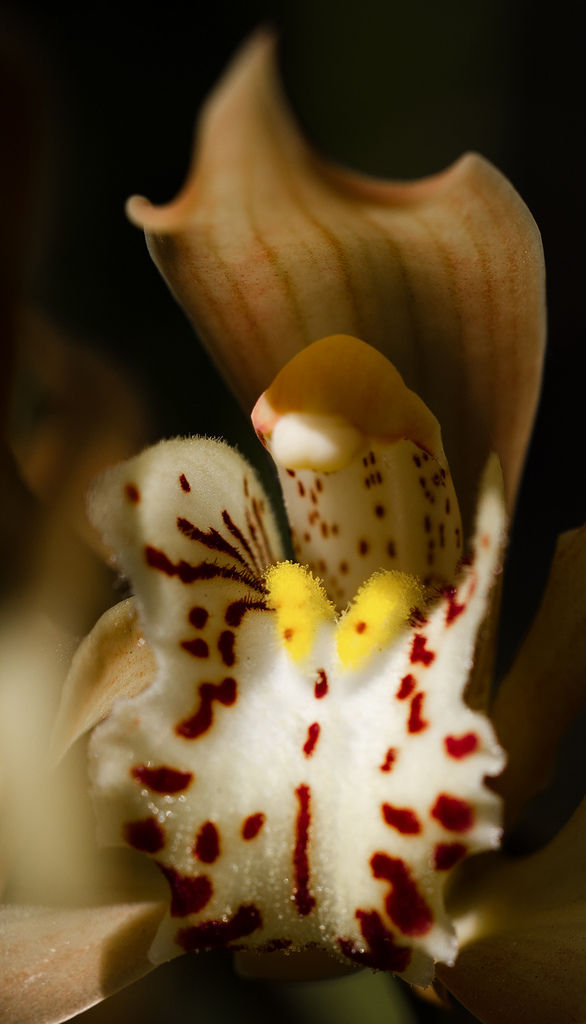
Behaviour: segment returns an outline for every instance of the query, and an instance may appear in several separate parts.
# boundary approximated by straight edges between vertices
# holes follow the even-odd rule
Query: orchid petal
[[[497,696],[491,716],[500,739],[508,754],[507,769],[494,787],[505,797],[507,817],[512,821],[527,800],[546,784],[559,741],[586,697],[586,634],[584,630],[584,609],[586,605],[586,527],[563,534],[559,539],[542,603],[532,626],[511,669],[502,684]]]
[[[137,615],[135,599],[129,598],[105,612],[76,651],[67,677],[64,684],[58,718],[55,726],[52,743],[53,757],[59,761],[76,740],[110,713],[114,700],[120,697],[131,698],[141,692],[154,679],[156,664],[152,651],[144,639]]]
[[[485,776],[499,772],[503,759],[488,720],[465,706],[462,696],[501,552],[503,521],[502,480],[494,459],[483,480],[472,561],[425,612],[405,606],[403,625],[391,627],[371,617],[370,582],[355,600],[363,615],[355,630],[370,637],[366,650],[346,656],[338,642],[346,627],[305,568],[282,562],[256,578],[242,539],[253,486],[246,463],[220,443],[195,439],[164,443],[105,475],[94,493],[92,515],[134,584],[146,635],[160,667],[155,682],[134,699],[116,701],[109,717],[94,730],[89,751],[100,842],[140,849],[160,867],[171,888],[171,905],[149,954],[156,963],[189,949],[221,948],[269,951],[317,946],[346,961],[395,971],[421,985],[431,981],[434,960],[452,961],[457,949],[442,894],[452,868],[464,855],[496,846],[499,836],[499,801],[484,784]],[[215,562],[197,562],[202,547],[214,550]],[[249,479],[247,500],[232,479]]]
[[[499,855],[491,855],[463,867],[463,876],[454,895],[454,911],[458,916],[458,931],[463,947],[455,967],[451,969],[439,968],[439,976],[457,998],[486,1024],[548,1024],[558,1020],[568,1024],[583,1024],[586,1001],[586,973],[583,968],[586,949],[586,889],[584,869],[586,854],[586,804],[585,800],[570,821],[548,846],[532,856],[509,860]]]
[[[459,497],[468,521],[478,476],[490,449],[496,449],[503,467],[508,507],[513,503],[538,396],[544,340],[544,275],[540,236],[529,212],[509,182],[486,160],[471,153],[437,176],[410,183],[380,182],[341,170],[314,156],[302,137],[282,92],[276,69],[274,37],[261,31],[245,45],[206,104],[200,123],[193,162],[186,184],[175,201],[158,208],[139,196],[128,201],[129,218],[146,230],[150,252],[231,385],[249,408],[291,356],[319,338],[338,333],[358,336],[384,353],[440,420]]]
[[[375,349],[351,337],[332,336],[307,347],[286,365],[256,404],[252,416],[255,429],[277,464],[297,559],[319,574],[331,598],[342,609],[368,576],[384,568],[418,576],[428,587],[451,584],[462,552],[462,528],[459,507],[442,444],[439,424],[418,396],[408,389],[391,363]]]
[[[4,1024],[60,1024],[146,974],[152,967],[146,954],[165,908],[159,903],[137,903],[74,909],[57,909],[5,906],[0,909],[0,959],[2,963],[2,985],[0,989],[0,1017]]]

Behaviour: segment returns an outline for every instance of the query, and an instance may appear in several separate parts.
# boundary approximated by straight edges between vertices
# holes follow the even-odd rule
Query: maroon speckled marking
[[[183,917],[200,912],[207,904],[213,895],[213,888],[210,880],[206,875],[184,876],[171,867],[163,864],[157,864],[167,880],[171,890],[171,900],[170,913],[172,917]]]
[[[439,843],[434,847],[433,856],[433,863],[435,870],[447,871],[456,865],[467,853],[467,847],[462,843],[457,842],[455,843]]]
[[[307,738],[304,744],[303,749],[304,754],[308,758],[313,754],[320,734],[320,726],[318,722],[314,722],[308,727]]]
[[[217,647],[224,665],[231,668],[234,664],[236,659],[234,650],[235,640],[235,634],[229,630],[225,630],[220,635],[217,642]]]
[[[199,606],[191,607],[189,614],[189,621],[195,628],[202,629],[205,627],[209,617],[209,613],[206,608]]]
[[[132,483],[126,483],[124,486],[124,493],[127,500],[132,503],[136,504],[140,502],[140,494],[136,486]]]
[[[179,930],[175,937],[176,943],[187,952],[192,950],[211,949],[222,949],[228,947],[230,943],[247,936],[262,927],[262,917],[259,909],[252,904],[241,906],[231,919],[218,921],[214,920],[206,921],[194,926]]]
[[[412,663],[421,663],[427,666],[435,659],[435,653],[426,648],[427,638],[422,634],[414,634],[410,659]]]
[[[363,966],[374,970],[389,971],[401,973],[406,970],[411,960],[412,954],[408,947],[397,946],[392,932],[387,929],[376,911],[367,912],[362,910],[357,910],[355,915],[359,922],[362,935],[370,947],[370,951],[364,951],[357,949],[355,944],[345,939],[338,939],[342,953],[349,959]]]
[[[186,790],[193,780],[193,773],[181,771],[164,766],[150,767],[142,764],[132,768],[130,773],[133,778],[153,791],[159,793],[172,794]]]
[[[457,602],[456,597],[457,592],[455,587],[451,586],[442,587],[441,594],[448,602],[445,618],[446,624],[449,625],[465,610],[466,604]]]
[[[170,577],[177,576],[183,584],[190,584],[196,581],[206,581],[218,578],[235,581],[244,584],[252,589],[262,592],[264,588],[263,582],[253,577],[250,573],[241,571],[231,566],[224,566],[204,561],[196,565],[181,560],[176,564],[171,561],[164,552],[147,544],[144,550],[146,562],[148,566],[164,573]]]
[[[416,679],[411,673],[402,678],[400,686],[396,694],[396,698],[403,701],[411,695],[416,686]]]
[[[382,806],[382,811],[385,822],[402,834],[419,834],[421,831],[421,825],[414,811],[408,808],[399,808],[389,804],[385,803]]]
[[[265,946],[261,947],[260,952],[265,953],[270,953],[290,948],[293,943],[291,939],[272,939]]]
[[[265,813],[257,812],[256,813],[246,818],[242,827],[242,835],[243,839],[248,841],[253,839],[258,835],[264,824],[266,819]]]
[[[296,839],[293,857],[295,884],[293,891],[295,905],[300,917],[307,916],[315,906],[315,899],[309,890],[309,866],[307,848],[308,848],[310,817],[310,787],[302,783],[295,792],[299,803],[299,809],[296,822]]]
[[[268,536],[265,529],[263,513],[263,507],[264,503],[259,503],[257,499],[252,497],[252,510],[260,536],[261,545],[265,552],[271,552],[271,547]],[[249,522],[249,529],[252,536],[257,544],[259,543],[257,536],[257,531],[253,523]],[[276,561],[273,557],[270,561]]]
[[[479,740],[477,735],[473,731],[458,737],[452,735],[445,737],[444,743],[447,754],[455,759],[461,759],[475,752],[479,746]]]
[[[384,762],[380,766],[380,770],[384,772],[390,772],[392,767],[396,760],[397,756],[397,752],[395,748],[389,748],[386,753]]]
[[[185,475],[186,474],[181,474],[179,478],[179,482],[181,487],[184,492],[188,493],[191,491],[191,487]]]
[[[161,825],[154,818],[150,817],[139,821],[123,823],[123,837],[126,843],[136,849],[146,853],[157,853],[165,846],[165,834]]]
[[[239,527],[234,523],[226,508],[222,512],[222,518],[224,523],[232,535],[244,549],[252,563],[260,570],[260,564],[246,538]]]
[[[179,723],[175,728],[177,735],[190,739],[196,739],[210,728],[213,720],[213,702],[217,701],[226,707],[235,704],[237,693],[237,683],[232,677],[226,677],[218,684],[207,682],[200,684],[199,689],[200,704],[197,710],[193,715]]]
[[[228,607],[225,613],[225,620],[226,624],[234,628],[239,627],[247,611],[257,609],[266,610],[267,606],[265,601],[250,601],[243,599],[231,603]]]
[[[420,627],[425,625],[428,621],[427,617],[422,610],[414,606],[410,611],[409,620],[410,625]]]
[[[194,848],[194,856],[204,863],[211,864],[218,858],[220,852],[219,835],[217,828],[211,821],[207,821],[202,826],[197,836]]]
[[[318,678],[315,683],[314,695],[316,699],[322,699],[328,692],[328,682],[326,673],[324,669],[318,669],[317,672]]]
[[[473,827],[474,819],[474,812],[472,806],[467,802],[459,798],[446,794],[439,794],[435,804],[431,811],[431,815],[445,828],[450,831],[460,833],[468,831]]]
[[[245,566],[247,564],[246,560],[238,548],[225,539],[213,526],[208,531],[204,531],[197,527],[188,520],[182,517],[177,517],[177,527],[180,533],[189,539],[199,543],[210,550],[228,555]]]
[[[421,691],[412,698],[408,723],[408,729],[409,733],[414,734],[423,731],[429,724],[423,717],[422,712],[424,697],[425,696]]]
[[[190,639],[192,640],[181,641],[180,646],[187,652],[196,658],[205,659],[209,657],[209,648],[207,642],[201,638]]]
[[[431,929],[433,922],[433,912],[418,890],[404,861],[400,859],[390,857],[384,853],[375,853],[370,862],[373,874],[376,879],[384,879],[393,886],[385,901],[385,908],[390,918],[405,935],[422,936]]]

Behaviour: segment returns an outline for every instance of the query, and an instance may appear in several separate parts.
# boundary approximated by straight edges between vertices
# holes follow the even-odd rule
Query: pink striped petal
[[[440,174],[415,182],[379,182],[335,167],[318,158],[305,143],[285,100],[276,71],[273,37],[260,32],[245,45],[204,107],[199,126],[193,163],[183,190],[173,202],[157,208],[141,197],[132,197],[127,208],[132,221],[146,230],[150,252],[237,394],[249,408],[283,365],[300,349],[322,337],[340,333],[356,336],[383,352],[441,422],[447,452],[465,519],[469,523],[478,476],[490,449],[495,448],[502,462],[509,508],[513,502],[539,390],[544,334],[544,276],[540,236],[529,212],[508,181],[482,157],[469,153]]]

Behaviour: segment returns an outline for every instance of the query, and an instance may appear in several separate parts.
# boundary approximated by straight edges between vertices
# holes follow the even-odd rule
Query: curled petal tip
[[[150,201],[145,197],[141,195],[133,195],[126,200],[125,207],[125,214],[129,221],[134,225],[140,228],[145,228],[145,219],[148,219],[149,215],[154,208]]]
[[[474,490],[490,448],[496,448],[504,468],[508,506],[512,506],[539,391],[544,337],[544,276],[540,235],[528,210],[506,177],[478,154],[470,152],[439,173],[415,182],[381,181],[337,167],[313,152],[303,137],[278,80],[273,33],[260,32],[243,47],[204,106],[200,118],[193,160],[186,182],[176,199],[158,208],[132,199],[128,216],[147,230],[152,256],[231,385],[248,409],[295,353],[330,334],[354,335],[385,354],[441,422],[446,448],[467,521],[472,515]]]

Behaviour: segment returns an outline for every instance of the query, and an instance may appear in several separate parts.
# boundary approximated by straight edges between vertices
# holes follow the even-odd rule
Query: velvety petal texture
[[[58,717],[53,731],[52,748],[54,759],[59,760],[76,740],[109,714],[115,698],[135,696],[148,686],[155,676],[156,664],[151,648],[146,643],[138,619],[135,598],[130,598],[107,610],[76,650],[62,693]]]
[[[164,910],[160,903],[139,903],[74,909],[57,909],[5,906],[0,909],[0,962],[2,966],[2,984],[0,988],[0,1019],[7,1024],[60,1024],[139,978],[153,968],[146,954]]]
[[[503,758],[488,720],[465,706],[462,697],[501,553],[504,519],[501,472],[493,459],[483,479],[472,558],[453,584],[429,603],[417,581],[401,573],[380,573],[367,581],[346,613],[339,618],[318,581],[302,566],[285,562],[266,568],[279,544],[252,471],[241,458],[220,442],[195,439],[163,443],[106,474],[94,489],[91,514],[134,585],[146,635],[159,665],[156,681],[135,699],[116,701],[108,718],[93,731],[90,762],[101,842],[140,849],[157,864],[170,885],[170,907],[149,954],[155,963],[187,950],[214,949],[294,950],[314,945],[352,963],[395,971],[412,982],[429,983],[436,959],[452,963],[458,948],[443,902],[443,890],[452,868],[468,854],[498,845],[500,806],[483,779],[502,770]]]
[[[508,764],[505,772],[495,785],[505,798],[507,817],[512,822],[523,805],[547,782],[559,742],[586,698],[586,527],[563,534],[559,539],[549,578],[540,609],[512,667],[499,689],[491,716],[501,740],[508,753]]]
[[[139,196],[128,201],[129,218],[146,230],[150,252],[232,386],[249,408],[293,354],[322,337],[337,333],[355,335],[382,351],[440,420],[456,486],[469,524],[477,478],[491,448],[497,451],[503,467],[508,505],[513,502],[539,390],[544,337],[544,274],[540,235],[525,205],[505,177],[481,157],[471,153],[440,174],[417,182],[379,182],[337,168],[316,157],[302,138],[285,99],[277,74],[274,37],[261,31],[244,46],[209,99],[201,116],[192,167],[183,190],[174,202],[158,208]]]
[[[552,1024],[555,1020],[568,1024],[583,1024],[586,1013],[586,974],[584,967],[586,952],[586,876],[584,869],[586,854],[586,802],[583,802],[569,823],[546,848],[529,857],[508,860],[500,855],[492,855],[464,867],[470,867],[457,891],[458,932],[463,948],[454,969],[439,968],[440,977],[454,994],[485,1024]]]

